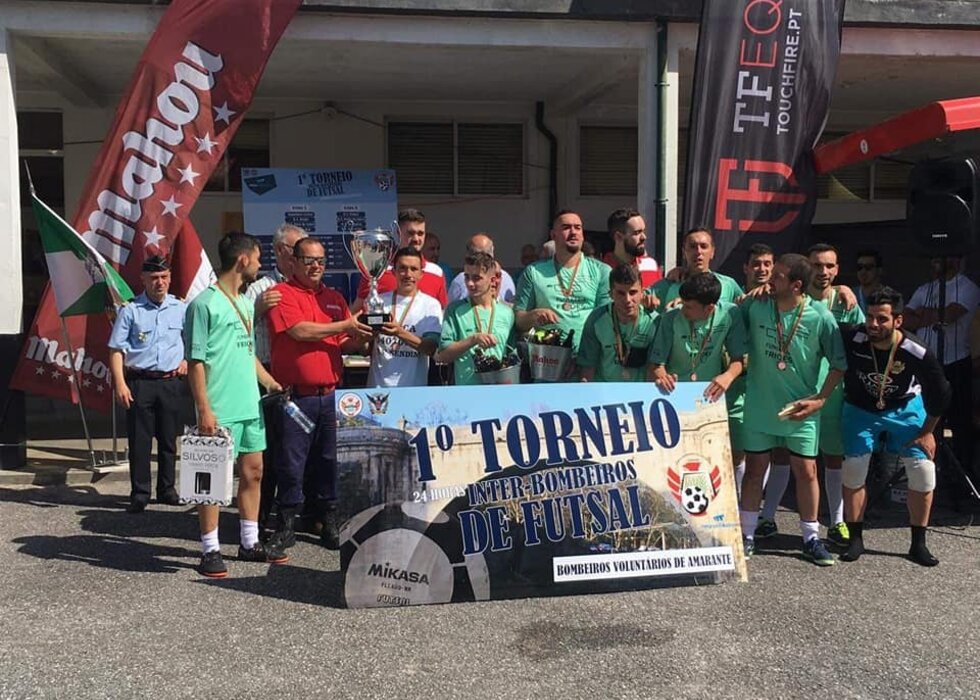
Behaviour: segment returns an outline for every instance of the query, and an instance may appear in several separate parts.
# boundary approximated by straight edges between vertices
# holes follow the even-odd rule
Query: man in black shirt
[[[890,288],[884,287],[868,296],[866,324],[842,327],[848,365],[844,380],[845,396],[843,415],[845,458],[843,468],[845,514],[851,537],[848,551],[839,558],[843,561],[856,561],[863,552],[863,519],[866,502],[865,484],[872,452],[879,435],[885,434],[887,451],[900,454],[908,481],[908,502],[912,539],[909,558],[924,566],[933,566],[939,563],[926,547],[925,536],[935,485],[935,442],[933,431],[949,403],[951,390],[938,360],[918,338],[901,330],[904,304],[901,294]]]

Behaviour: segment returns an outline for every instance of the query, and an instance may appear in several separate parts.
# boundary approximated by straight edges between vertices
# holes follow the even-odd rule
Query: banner
[[[845,0],[703,0],[693,92],[683,218],[684,231],[702,226],[714,231],[716,267],[740,276],[745,251],[754,243],[767,243],[779,253],[801,249],[816,205],[815,175],[812,152],[825,124],[840,51],[840,36]]]
[[[226,149],[248,107],[269,56],[301,0],[174,0],[162,17],[141,58],[85,186],[73,228],[109,261],[135,290],[141,290],[140,273],[143,260],[149,255],[191,254],[192,259],[176,263],[195,272],[187,278],[199,281],[211,271],[197,253],[202,248],[192,228],[185,226],[189,212],[213,170],[221,162]],[[104,314],[66,319],[74,355],[68,354],[50,285],[45,290],[10,387],[62,399],[71,399],[72,365],[80,375],[83,402],[106,411],[110,405],[107,338],[111,327]],[[172,286],[172,293],[186,297],[189,289]],[[193,236],[188,245],[177,245],[182,236]]]
[[[681,383],[668,400],[644,383],[588,385],[557,384],[534,396],[521,386],[376,389],[337,392],[339,502],[345,522],[341,529],[341,563],[346,601],[350,607],[378,607],[598,592],[746,579],[725,404],[703,401],[704,383]]]
[[[243,169],[243,209],[245,229],[263,241],[263,269],[273,269],[275,261],[272,245],[272,234],[283,222],[294,225],[323,241],[327,260],[324,282],[352,301],[360,275],[350,256],[348,246],[351,232],[378,228],[391,229],[397,214],[397,184],[394,170],[306,169],[262,169]]]

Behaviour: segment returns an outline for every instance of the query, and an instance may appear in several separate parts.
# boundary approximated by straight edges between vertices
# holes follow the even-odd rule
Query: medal
[[[564,285],[561,278],[561,268],[556,259],[553,260],[555,268],[557,282],[560,290],[565,299],[561,308],[565,311],[572,311],[572,304],[570,298],[573,291],[577,275],[582,258],[580,253],[578,259],[573,270],[569,284],[567,288]]]
[[[773,298],[773,307],[779,352],[779,359],[777,363],[777,369],[780,371],[785,371],[788,365],[785,359],[791,344],[799,328],[802,318],[806,303],[806,297],[804,294],[797,306],[796,317],[789,335],[784,339],[784,334],[781,316],[776,300]]]
[[[890,381],[889,375],[895,363],[895,358],[899,344],[900,337],[898,331],[893,331],[888,357],[884,372],[880,374],[877,360],[876,349],[872,343],[870,349],[874,367],[875,375],[879,377],[877,401],[875,405],[878,410],[884,410],[886,406],[884,398],[885,390],[886,386]]]
[[[628,358],[627,348],[630,347],[629,343],[635,335],[637,331],[639,320],[639,311],[637,314],[637,318],[635,319],[629,336],[624,338],[615,308],[611,308],[613,331],[614,329],[616,355],[618,363],[624,368],[624,376],[628,377],[630,373],[626,367],[626,363]]]
[[[250,323],[230,294],[218,283],[215,284],[228,300],[236,312],[245,330],[247,338],[249,338],[247,346],[250,354],[255,354],[251,337],[252,331],[252,327]]]
[[[696,381],[696,371],[701,361],[713,331],[713,325],[715,318],[715,312],[712,311],[709,324],[704,334],[701,339],[700,347],[696,353],[690,351],[690,344],[695,340],[696,334],[696,330],[693,321],[689,321],[689,342],[688,349],[690,357],[691,373],[691,381]]]

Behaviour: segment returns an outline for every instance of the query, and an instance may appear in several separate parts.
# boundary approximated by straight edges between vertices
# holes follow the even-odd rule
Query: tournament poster
[[[546,392],[532,392],[525,386],[428,387],[337,391],[337,464],[341,517],[341,564],[348,607],[383,607],[602,592],[746,580],[725,403],[704,400],[704,383],[681,383],[668,398],[646,383],[549,384]]]
[[[339,168],[297,169],[272,168],[242,169],[243,218],[246,231],[258,237],[263,244],[263,269],[270,269],[275,264],[272,249],[272,234],[283,223],[292,224],[323,241],[327,258],[325,282],[349,299],[356,288],[356,280],[351,281],[351,275],[360,276],[350,255],[348,246],[351,232],[379,228],[392,230],[397,214],[397,182],[394,170],[355,170]]]

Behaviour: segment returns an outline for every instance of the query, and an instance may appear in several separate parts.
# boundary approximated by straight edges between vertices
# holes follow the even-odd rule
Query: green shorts
[[[730,434],[731,448],[733,452],[740,452],[744,451],[744,394],[738,395],[733,398],[730,395],[726,394],[727,407],[728,411],[728,421]]]
[[[223,425],[230,431],[234,446],[234,455],[236,459],[242,454],[261,452],[266,449],[266,439],[264,421],[261,412],[257,418],[241,421],[231,422]]]
[[[825,414],[821,413],[820,425],[819,444],[820,452],[826,455],[840,456],[844,455],[844,450],[841,415],[837,413]]]
[[[803,422],[790,435],[775,435],[763,433],[745,431],[743,435],[743,448],[745,452],[754,453],[764,453],[780,447],[787,449],[791,454],[806,458],[816,458],[818,451],[818,441],[820,426],[820,420],[808,420]]]

